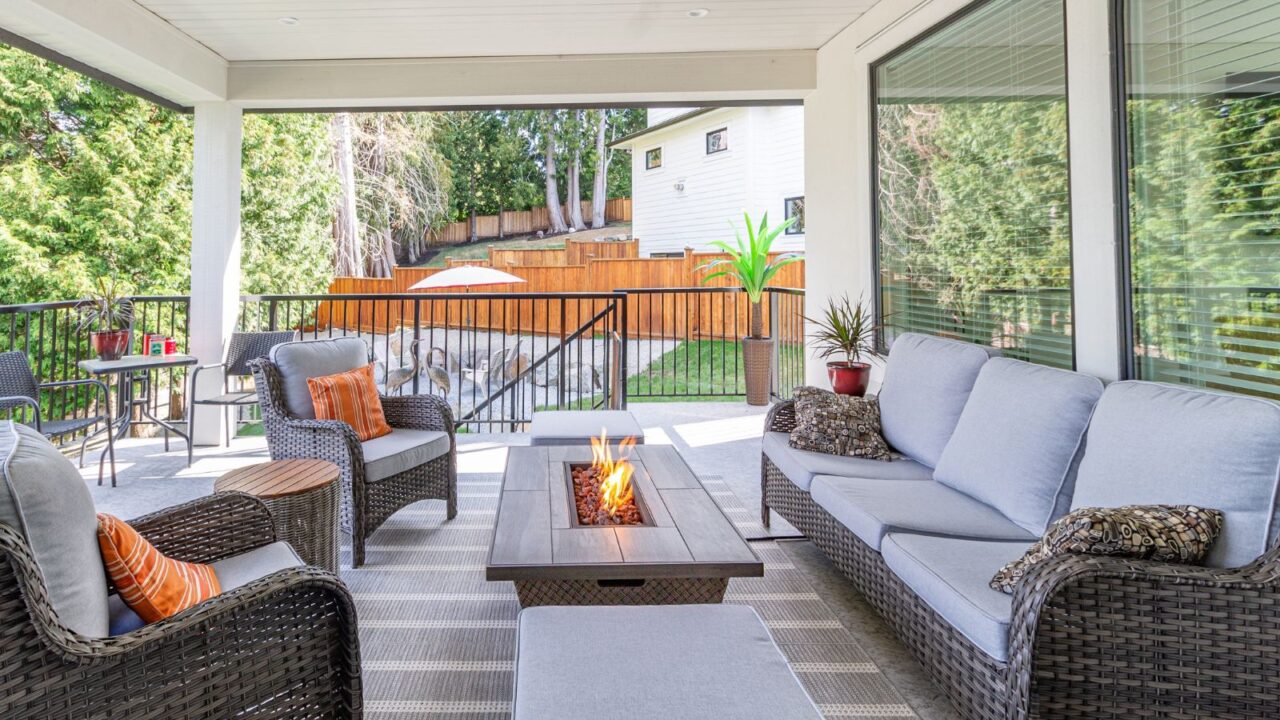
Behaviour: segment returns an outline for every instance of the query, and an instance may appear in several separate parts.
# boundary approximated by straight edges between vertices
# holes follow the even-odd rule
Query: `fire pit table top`
[[[592,462],[590,446],[512,447],[509,452],[485,577],[492,581],[583,580],[762,577],[764,565],[672,446],[643,445],[635,447],[630,459],[636,469],[632,481],[649,514],[647,526],[578,526],[573,522],[567,465]]]

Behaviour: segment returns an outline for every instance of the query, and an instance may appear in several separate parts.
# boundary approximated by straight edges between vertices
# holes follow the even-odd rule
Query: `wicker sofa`
[[[358,718],[362,711],[361,675],[355,609],[349,592],[334,574],[304,566],[287,544],[277,542],[271,514],[258,499],[235,493],[215,495],[131,521],[133,526],[164,553],[182,560],[212,564],[224,591],[220,595],[168,618],[146,626],[110,591],[96,537],[97,526],[92,499],[74,466],[34,430],[7,422],[0,430],[0,684],[0,716],[8,720],[79,720],[85,718]]]
[[[430,395],[381,396],[381,403],[392,433],[361,443],[351,426],[341,421],[316,419],[306,379],[347,371],[368,363],[368,345],[357,337],[340,338],[283,343],[272,347],[269,358],[259,358],[250,363],[261,408],[271,459],[325,459],[338,465],[342,487],[341,526],[352,538],[352,567],[364,564],[366,540],[395,512],[425,498],[446,500],[446,519],[453,519],[457,512],[457,458],[452,411],[444,399]]]
[[[780,403],[768,415],[762,462],[763,510],[767,522],[771,508],[809,536],[883,616],[967,718],[1089,718],[1108,717],[1248,718],[1275,716],[1280,686],[1280,555],[1276,501],[1280,478],[1280,406],[1266,401],[1143,382],[1117,382],[1104,389],[1091,377],[995,358],[978,348],[927,336],[903,335],[890,352],[880,396],[885,436],[905,457],[888,463],[805,453],[785,445],[795,421],[792,403]],[[1226,527],[1203,568],[1077,555],[1043,563],[1025,577],[1011,597],[985,584],[1002,564],[1019,556],[1048,523],[1075,507],[1188,502],[1225,511]]]

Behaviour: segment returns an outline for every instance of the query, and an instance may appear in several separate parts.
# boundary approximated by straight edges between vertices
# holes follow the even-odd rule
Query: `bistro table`
[[[193,366],[198,362],[197,358],[188,355],[173,354],[155,356],[129,355],[116,360],[89,359],[78,362],[79,369],[96,376],[117,375],[117,392],[116,439],[124,438],[133,424],[132,409],[137,406],[142,417],[165,430],[165,452],[169,450],[169,432],[173,432],[185,440],[190,451],[192,440],[190,435],[171,424],[154,416],[149,408],[151,385],[151,371]],[[100,477],[102,472],[100,459]]]
[[[289,543],[305,563],[338,573],[338,546],[337,541],[339,468],[333,463],[321,460],[293,459],[270,461],[233,470],[215,481],[214,492],[241,491],[261,499],[269,508],[275,521],[278,538]]]

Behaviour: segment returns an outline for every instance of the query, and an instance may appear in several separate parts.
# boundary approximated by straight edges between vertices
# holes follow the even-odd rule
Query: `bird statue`
[[[400,394],[404,385],[420,372],[420,359],[418,353],[419,340],[413,340],[410,345],[411,358],[409,367],[403,366],[388,370],[385,376],[385,391],[388,395],[394,390]]]
[[[493,352],[488,362],[486,369],[486,377],[489,384],[501,384],[503,373],[504,362],[508,351],[500,349]]]
[[[391,337],[389,344],[390,357],[394,357],[398,363],[403,363],[403,340],[401,335],[398,334]]]
[[[442,364],[448,361],[443,359],[441,364],[436,364],[436,353],[440,348],[433,348],[428,358],[428,363],[426,367],[426,374],[431,383],[442,390],[443,395],[447,398],[451,388],[451,378],[446,367]],[[442,359],[447,357],[442,350],[440,353]]]
[[[448,369],[448,357],[444,350],[437,346],[433,346],[428,353],[427,366],[437,366],[443,368]]]

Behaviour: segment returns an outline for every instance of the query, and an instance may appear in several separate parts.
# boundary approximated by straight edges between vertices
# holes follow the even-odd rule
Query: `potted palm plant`
[[[741,231],[735,230],[736,247],[720,241],[712,243],[730,256],[709,261],[699,266],[699,270],[722,268],[703,277],[703,283],[719,277],[730,277],[740,285],[747,295],[749,302],[749,336],[742,340],[747,390],[747,403],[753,405],[766,405],[769,399],[773,340],[764,335],[764,324],[761,304],[764,292],[781,267],[801,259],[798,255],[788,254],[770,258],[770,249],[774,240],[796,221],[794,217],[775,227],[770,227],[766,212],[757,227],[748,213],[744,213],[746,235],[745,240]]]
[[[863,356],[876,356],[875,338],[876,328],[871,311],[861,298],[857,304],[852,303],[846,295],[839,299],[830,298],[821,318],[804,318],[816,328],[811,337],[820,358],[843,356],[845,360],[829,360],[827,364],[829,380],[835,393],[844,395],[863,396],[868,388],[871,365],[861,361]]]
[[[116,360],[123,356],[128,348],[133,312],[132,302],[125,286],[111,278],[100,277],[88,297],[77,306],[80,330],[89,330],[92,348],[102,360]]]

